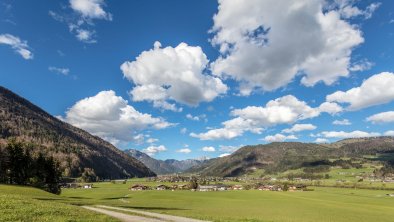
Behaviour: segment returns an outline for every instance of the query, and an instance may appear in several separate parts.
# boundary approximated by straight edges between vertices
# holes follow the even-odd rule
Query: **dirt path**
[[[164,220],[157,219],[144,217],[131,215],[107,210],[94,207],[84,206],[82,206],[83,208],[107,215],[118,219],[121,221],[126,222],[164,222]]]
[[[160,222],[161,221],[180,222],[208,222],[206,221],[205,221],[194,219],[177,216],[168,215],[144,211],[140,210],[130,209],[115,207],[106,206],[102,205],[98,205],[98,207],[108,209],[124,211],[135,213],[140,215],[144,215],[150,217],[158,218]]]

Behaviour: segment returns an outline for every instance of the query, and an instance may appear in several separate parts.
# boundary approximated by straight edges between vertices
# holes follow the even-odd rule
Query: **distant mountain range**
[[[138,177],[155,176],[155,173],[138,160],[126,154],[118,149],[108,142],[81,129],[77,128],[54,117],[35,105],[5,88],[0,86],[0,147],[4,147],[8,139],[12,137],[25,142],[32,143],[34,148],[33,152],[42,152],[48,155],[52,155],[59,163],[64,175],[73,177],[80,176],[85,168],[92,168],[98,177],[112,179],[134,176]]]
[[[139,160],[143,163],[155,173],[160,175],[178,173],[184,172],[192,167],[195,167],[200,165],[206,162],[206,160],[198,160],[194,159],[180,160],[171,159],[163,160],[157,160],[142,152],[134,149],[128,149],[130,150],[125,150],[124,152],[133,157]]]
[[[207,176],[223,176],[231,177],[240,176],[244,174],[252,172],[258,169],[262,169],[266,172],[279,172],[291,169],[295,169],[316,164],[326,161],[331,158],[339,158],[343,157],[364,158],[365,155],[372,155],[388,153],[394,153],[394,137],[372,137],[370,138],[346,139],[330,144],[320,144],[292,142],[277,142],[264,145],[248,146],[241,148],[232,154],[221,158],[217,158],[209,160],[186,171],[189,173],[198,173]]]

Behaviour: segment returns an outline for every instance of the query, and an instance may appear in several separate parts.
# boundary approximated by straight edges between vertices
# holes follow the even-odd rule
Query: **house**
[[[271,190],[273,186],[271,185],[262,185],[264,186],[260,186],[258,189],[258,190],[265,191],[270,191]]]
[[[181,190],[188,190],[189,189],[189,185],[185,184],[181,185],[178,185],[178,189]]]
[[[62,185],[62,188],[75,188],[73,189],[79,188],[79,184],[75,183],[66,183]]]
[[[243,186],[241,185],[234,185],[233,187],[232,185],[232,190],[243,190]]]
[[[131,187],[130,188],[131,191],[139,191],[146,190],[149,188],[147,186],[139,184],[135,184],[137,185],[134,185]]]
[[[165,190],[169,189],[169,187],[163,184],[159,185],[156,187],[156,190]]]
[[[93,186],[93,184],[86,184],[82,186],[84,187],[82,188],[87,189],[91,189]]]
[[[227,190],[227,186],[222,184],[218,184],[214,185],[199,185],[197,189],[199,191],[205,192],[208,191],[223,191]]]

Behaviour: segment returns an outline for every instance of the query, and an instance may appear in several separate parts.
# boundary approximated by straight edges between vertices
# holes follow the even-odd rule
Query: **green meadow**
[[[209,192],[175,191],[158,191],[154,190],[144,191],[129,191],[128,189],[132,184],[141,183],[153,186],[159,184],[155,182],[146,182],[142,179],[128,181],[125,185],[120,182],[114,183],[109,182],[95,183],[93,189],[63,189],[61,195],[57,196],[32,188],[0,185],[0,221],[116,221],[116,220],[80,208],[79,205],[105,205],[129,208],[214,221],[255,221],[312,222],[316,221],[361,222],[373,221],[386,222],[393,221],[394,215],[394,198],[385,195],[394,191],[359,189],[352,189],[317,187],[313,187],[314,191],[294,192],[278,192],[251,190],[235,191]]]
[[[88,221],[86,222],[119,221],[107,216],[95,213],[67,203],[67,199],[38,189],[27,187],[18,186],[0,185],[0,221],[27,221],[31,222],[36,221],[38,222],[45,221],[51,222],[56,221],[62,222],[71,221]]]
[[[210,192],[172,191],[130,191],[126,188],[135,183],[144,183],[143,180],[133,181],[126,184],[96,183],[96,188],[87,190],[81,189],[63,189],[62,197],[76,200],[78,198],[88,204],[100,204],[145,210],[155,212],[215,221],[281,221],[286,222],[295,221],[340,221],[347,222],[392,221],[394,217],[394,198],[386,195],[389,191],[358,189],[326,188],[314,187],[315,191],[301,192],[276,192],[252,190],[236,191]],[[144,184],[155,185],[152,181]]]

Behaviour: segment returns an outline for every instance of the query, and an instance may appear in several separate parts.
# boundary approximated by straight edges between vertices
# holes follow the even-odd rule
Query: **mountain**
[[[284,171],[290,169],[296,169],[301,167],[310,166],[323,162],[331,158],[348,157],[357,157],[361,158],[365,155],[374,155],[380,153],[394,153],[394,137],[374,137],[372,138],[348,139],[329,144],[300,143],[298,142],[277,142],[263,145],[247,146],[241,148],[232,154],[221,158],[212,159],[198,166],[191,168],[186,172],[193,173],[198,173],[207,176],[226,176],[228,177],[239,176],[249,172],[253,172],[257,169],[264,169],[266,173]]]
[[[37,106],[7,89],[0,86],[0,145],[4,147],[8,139],[12,137],[33,144],[34,149],[33,152],[42,152],[48,155],[52,155],[59,163],[64,175],[73,177],[80,176],[85,168],[92,168],[97,176],[101,178],[123,178],[131,176],[139,177],[154,176],[155,174],[142,163],[134,158],[127,155],[108,142],[81,129],[75,127],[52,116]]]
[[[173,173],[178,172],[178,169],[162,160],[157,160],[144,153],[134,149],[129,149],[131,150],[125,150],[125,153],[137,159],[143,163],[150,169],[157,174],[161,174],[161,175],[165,174],[169,174]]]
[[[168,174],[179,173],[189,169],[189,168],[197,166],[205,162],[205,160],[198,160],[194,159],[180,160],[169,159],[162,161],[164,160],[159,160],[155,159],[144,153],[134,149],[128,149],[130,150],[125,150],[124,152],[133,157],[139,160],[143,163],[154,172],[157,174],[162,175]]]

